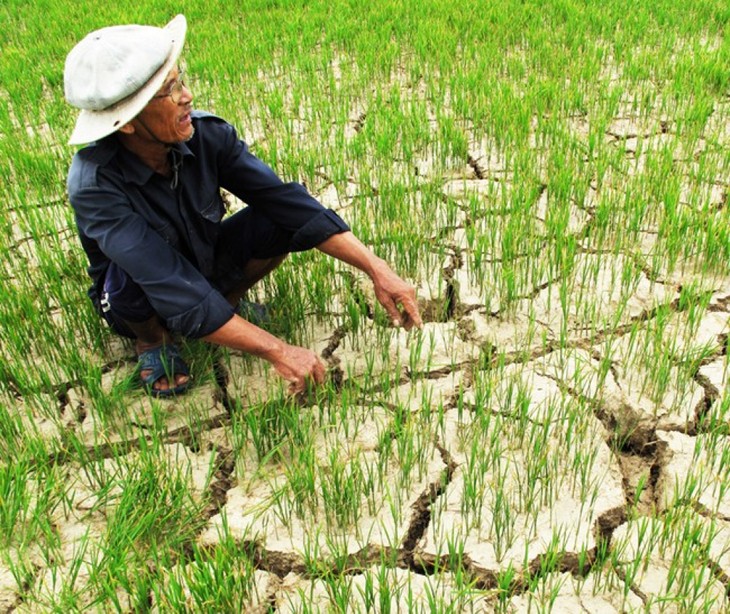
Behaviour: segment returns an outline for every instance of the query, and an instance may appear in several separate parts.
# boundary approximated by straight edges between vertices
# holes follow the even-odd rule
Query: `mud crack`
[[[427,301],[421,300],[420,308],[423,322],[447,322],[453,320],[456,315],[459,308],[459,297],[458,286],[455,280],[455,271],[459,269],[463,266],[463,260],[460,253],[457,250],[450,258],[448,263],[442,270],[442,278],[445,284],[443,296]]]
[[[476,177],[480,180],[485,180],[489,178],[485,173],[483,168],[479,164],[477,159],[470,154],[468,156],[467,163],[469,167],[473,170]]]
[[[19,608],[25,604],[30,590],[42,571],[43,571],[43,567],[35,563],[31,563],[31,570],[26,574],[25,574],[17,588],[18,588],[17,595],[14,601],[6,611],[8,614],[14,612]]]
[[[730,516],[714,512],[698,501],[691,501],[691,505],[694,511],[701,516],[710,519],[717,519],[721,520],[725,522],[730,522]]]
[[[730,600],[730,576],[726,573],[723,570],[717,562],[708,558],[705,562],[706,568],[707,566],[715,579],[725,587],[725,596],[726,600]]]
[[[655,513],[658,500],[657,485],[664,460],[662,449],[657,444],[649,454],[645,448],[640,455],[630,450],[618,450],[614,452],[618,461],[622,476],[622,484],[627,502],[631,509],[640,515],[650,516]]]
[[[216,388],[216,400],[222,404],[229,416],[231,415],[234,407],[234,405],[228,393],[229,374],[224,364],[220,359],[220,355],[217,354],[213,362],[213,371]]]
[[[327,346],[321,351],[321,357],[326,361],[331,362],[333,359],[333,354],[339,346],[342,340],[346,335],[350,328],[345,325],[342,325],[336,329],[330,338],[329,338]]]
[[[342,325],[337,328],[329,339],[327,345],[322,351],[320,355],[328,367],[329,378],[336,390],[341,390],[344,382],[344,373],[340,365],[340,361],[334,354],[343,339],[349,331],[349,326]]]
[[[414,553],[417,544],[422,538],[430,523],[431,517],[431,505],[444,493],[451,482],[455,471],[458,466],[446,449],[435,441],[435,447],[439,452],[446,467],[438,482],[431,483],[412,505],[414,510],[408,531],[402,543],[399,556],[399,561],[414,572],[421,573],[436,573],[434,568],[429,569],[420,562],[416,563]]]
[[[707,310],[711,312],[726,312],[730,311],[730,296],[727,296],[716,299],[715,303],[709,306]]]
[[[93,444],[83,446],[73,451],[64,450],[50,454],[47,458],[47,462],[53,465],[62,465],[73,460],[79,450],[83,450],[90,462],[120,457],[140,449],[144,442],[148,443],[152,441],[152,436],[148,437],[141,435],[138,437],[113,443]],[[181,443],[191,448],[195,447],[198,436],[204,432],[228,425],[230,421],[229,417],[218,416],[196,423],[196,429],[186,425],[170,430],[161,438],[162,444]],[[130,421],[131,425],[147,430],[148,426]]]
[[[235,455],[233,451],[225,448],[218,448],[214,466],[215,468],[213,475],[215,479],[210,483],[209,490],[209,501],[203,512],[204,519],[208,520],[222,511],[227,501],[227,494],[236,484],[236,480],[234,475],[235,465]]]
[[[364,572],[367,568],[388,558],[386,550],[375,546],[367,546],[358,552],[337,557],[327,562],[317,559],[308,559],[292,552],[285,552],[263,549],[255,542],[247,540],[243,542],[244,548],[250,552],[251,558],[256,569],[270,573],[281,579],[292,573],[310,579],[329,578],[335,575],[356,575]]]
[[[697,428],[694,429],[695,433],[701,430],[701,426],[704,418],[708,416],[713,405],[720,397],[719,391],[712,383],[709,378],[702,374],[698,371],[693,378],[696,383],[703,389],[704,393],[703,399],[701,399],[695,411]]]

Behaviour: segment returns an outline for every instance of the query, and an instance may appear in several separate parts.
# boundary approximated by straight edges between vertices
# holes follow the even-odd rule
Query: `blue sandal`
[[[163,390],[155,389],[153,384],[163,377],[167,377],[169,383],[174,383],[174,376],[178,374],[189,376],[189,371],[187,366],[180,355],[178,348],[175,344],[164,344],[159,347],[142,352],[138,357],[138,372],[149,370],[150,372],[145,377],[141,377],[142,381],[152,396],[157,397],[167,397],[184,393],[188,388],[190,381],[180,385]]]

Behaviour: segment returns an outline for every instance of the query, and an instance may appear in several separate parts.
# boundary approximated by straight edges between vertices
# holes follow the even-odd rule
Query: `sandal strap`
[[[182,358],[176,344],[167,344],[142,352],[138,357],[138,367],[139,371],[150,371],[142,378],[144,385],[151,386],[162,377],[170,377],[176,375],[182,375],[189,376],[189,370],[186,364]]]

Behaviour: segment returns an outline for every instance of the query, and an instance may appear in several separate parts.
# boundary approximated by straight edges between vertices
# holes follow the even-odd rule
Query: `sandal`
[[[178,374],[189,376],[188,367],[181,357],[176,344],[164,344],[159,347],[142,352],[138,357],[138,373],[146,370],[151,371],[144,377],[140,376],[144,385],[153,397],[168,397],[186,392],[191,380],[183,384],[163,390],[153,388],[154,383],[163,377],[167,377],[169,382],[174,382],[174,376]]]

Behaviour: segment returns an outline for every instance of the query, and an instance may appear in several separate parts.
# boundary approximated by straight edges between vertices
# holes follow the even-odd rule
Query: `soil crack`
[[[463,260],[460,251],[455,248],[455,253],[451,255],[449,261],[442,270],[442,278],[445,284],[443,295],[430,300],[421,300],[420,308],[423,322],[448,322],[454,319],[460,306],[458,289],[458,285],[455,280],[455,271],[459,269],[463,266]]]
[[[695,422],[699,428],[692,429],[696,432],[690,434],[695,434],[699,431],[704,417],[708,415],[713,405],[720,397],[719,391],[706,376],[697,371],[692,379],[704,390],[704,395],[695,409]]]
[[[714,304],[708,306],[707,310],[711,312],[726,312],[730,311],[730,295],[723,297],[717,298]]]
[[[208,520],[217,514],[223,509],[227,502],[227,493],[238,484],[234,474],[236,457],[233,451],[222,447],[217,447],[217,454],[214,465],[215,469],[213,475],[215,480],[210,482],[209,489],[209,497],[210,499],[203,512],[203,517]]]
[[[281,579],[292,573],[310,579],[329,578],[335,575],[357,575],[365,572],[368,567],[388,559],[387,550],[376,546],[367,546],[358,552],[335,558],[327,563],[317,560],[307,560],[300,555],[292,552],[284,552],[264,549],[255,542],[247,540],[243,542],[244,548],[250,550],[255,569],[270,573]]]
[[[326,347],[321,352],[321,357],[326,361],[332,364],[333,354],[338,348],[342,340],[349,331],[349,326],[343,325],[337,328],[329,339]]]
[[[367,118],[367,112],[361,112],[353,123],[353,130],[358,133],[362,131],[364,125]]]
[[[216,387],[216,400],[222,404],[229,416],[231,415],[234,409],[234,405],[228,393],[228,384],[230,376],[223,362],[219,358],[221,357],[217,355],[213,362],[213,367],[214,379]]]
[[[434,573],[434,569],[428,571],[421,562],[415,563],[414,551],[418,543],[422,538],[430,523],[431,517],[431,505],[444,493],[451,482],[455,471],[458,466],[446,449],[435,441],[435,447],[439,452],[446,468],[443,472],[439,481],[430,484],[412,506],[414,510],[409,528],[401,546],[399,560],[415,573]]]
[[[343,386],[345,374],[340,366],[340,361],[334,354],[343,339],[349,331],[349,326],[342,325],[337,328],[329,339],[326,347],[322,350],[320,355],[328,367],[329,378],[336,390],[341,390]]]
[[[485,180],[489,178],[484,172],[482,168],[479,164],[477,159],[470,154],[468,156],[467,163],[469,167],[473,170],[476,177],[480,180]]]
[[[29,592],[43,570],[43,567],[35,563],[31,564],[32,570],[30,573],[26,574],[18,588],[16,599],[9,607],[6,612],[9,614],[16,611],[19,608],[25,603]]]

